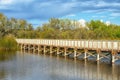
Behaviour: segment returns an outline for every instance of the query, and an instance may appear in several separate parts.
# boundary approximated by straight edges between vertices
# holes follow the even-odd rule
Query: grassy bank
[[[16,42],[14,37],[12,36],[6,36],[0,39],[0,50],[16,50],[17,48],[17,42]]]

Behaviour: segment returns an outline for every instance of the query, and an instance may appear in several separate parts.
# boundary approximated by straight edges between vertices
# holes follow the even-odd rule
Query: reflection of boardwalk
[[[84,57],[85,59],[92,56],[93,57],[95,57],[97,61],[101,59],[105,58],[112,62],[113,63],[120,58],[119,56],[120,48],[120,41],[105,41],[89,40],[55,40],[39,39],[16,39],[17,43],[18,43],[22,50],[26,50],[35,52],[39,52],[38,53],[42,51],[44,53],[48,53],[53,54],[51,53],[61,54],[65,56],[73,54],[74,57],[79,57],[77,56],[83,55],[83,59]]]

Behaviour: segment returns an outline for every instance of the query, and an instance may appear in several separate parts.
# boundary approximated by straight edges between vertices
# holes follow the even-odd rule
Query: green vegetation
[[[33,26],[34,25],[32,25],[28,23],[24,20],[20,20],[13,18],[8,19],[7,17],[2,14],[0,14],[0,38],[2,38],[7,35],[12,35],[17,38],[31,38],[29,39],[33,38],[46,39],[94,39],[101,40],[99,39],[114,40],[112,39],[116,40],[119,40],[120,38],[120,26],[118,25],[113,24],[107,25],[105,23],[98,20],[92,20],[89,22],[87,22],[85,27],[82,26],[79,22],[74,20],[64,19],[51,18],[48,23],[46,23],[41,26],[38,26],[35,30]]]
[[[12,35],[7,35],[9,36],[6,36],[1,39],[0,40],[0,49],[3,50],[13,50],[17,49],[17,44],[14,38],[15,37],[10,36]]]

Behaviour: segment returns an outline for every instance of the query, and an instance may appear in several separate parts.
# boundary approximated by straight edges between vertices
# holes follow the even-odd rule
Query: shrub
[[[18,48],[17,47],[17,43],[15,39],[12,35],[8,35],[6,36],[1,39],[0,40],[0,49],[10,50]]]

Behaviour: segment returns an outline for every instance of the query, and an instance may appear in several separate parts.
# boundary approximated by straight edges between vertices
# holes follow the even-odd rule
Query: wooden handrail
[[[99,40],[101,41],[97,40],[65,40],[59,39],[61,40],[54,39],[56,40],[52,39],[16,39],[17,43],[20,44],[32,44],[41,45],[56,46],[66,47],[70,47],[75,48],[73,47],[80,48],[94,49],[109,50],[115,50],[120,51],[120,41],[114,41],[110,40],[112,41],[104,40]]]

